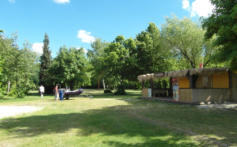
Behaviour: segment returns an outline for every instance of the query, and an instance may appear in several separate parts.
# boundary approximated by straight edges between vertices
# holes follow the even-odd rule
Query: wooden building
[[[142,75],[138,76],[138,80],[142,83],[143,87],[142,91],[143,97],[153,97],[164,98],[169,99],[175,101],[187,103],[194,103],[207,102],[209,101],[217,103],[222,103],[225,101],[230,101],[237,102],[237,71],[232,71],[226,68],[201,68],[199,69],[192,69],[180,71],[174,71],[161,73],[151,74]],[[166,89],[155,89],[153,84],[155,79],[161,79],[164,78],[170,78],[170,87]],[[145,80],[150,82],[150,87],[145,89],[144,85]]]

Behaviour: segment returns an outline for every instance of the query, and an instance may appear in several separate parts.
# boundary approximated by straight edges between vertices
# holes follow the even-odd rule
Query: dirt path
[[[42,107],[28,106],[0,106],[0,119],[7,117],[14,116],[21,114],[33,112],[38,111],[42,109]]]

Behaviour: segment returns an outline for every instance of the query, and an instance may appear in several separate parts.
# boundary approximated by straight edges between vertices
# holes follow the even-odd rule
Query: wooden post
[[[151,95],[153,98],[153,80],[151,78],[150,83],[151,91]]]
[[[232,94],[233,96],[232,91],[233,86],[232,83],[232,79],[233,81],[232,76],[232,71],[228,71],[229,81],[229,90],[230,96],[229,94],[230,98],[230,101],[234,100],[233,99]]]
[[[232,72],[230,71],[228,71],[229,81],[229,88],[231,89],[233,87],[232,84],[232,79],[233,81],[232,76]]]
[[[144,89],[144,81],[142,81],[142,89]]]
[[[189,76],[190,86],[191,89],[196,88],[196,81],[198,78],[198,76],[196,75],[191,75],[193,76]]]
[[[173,97],[173,87],[172,82],[172,78],[171,76],[169,83],[170,87],[169,88],[169,97]]]

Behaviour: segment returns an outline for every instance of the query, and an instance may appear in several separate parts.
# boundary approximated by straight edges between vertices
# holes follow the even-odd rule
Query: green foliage
[[[3,93],[7,94],[7,89],[9,88],[9,91],[10,90],[8,94],[13,95],[19,97],[23,97],[34,85],[34,84],[31,79],[32,79],[33,74],[32,73],[32,68],[35,66],[36,56],[30,49],[29,45],[25,44],[23,49],[19,50],[17,46],[15,44],[15,39],[17,38],[6,38],[0,37],[0,59],[1,69],[0,67],[1,72],[0,77],[1,77],[0,84]],[[9,87],[8,86],[9,83]]]
[[[180,60],[182,64],[183,62],[184,64],[180,66],[184,66],[186,68],[197,68],[201,63],[205,66],[206,66],[212,61],[211,59],[213,55],[214,55],[216,51],[214,47],[213,49],[212,43],[212,39],[207,42],[204,41],[204,35],[205,31],[200,27],[189,19],[185,18],[181,20],[180,20],[175,17],[171,18],[168,18],[166,24],[163,25],[162,32],[162,36],[165,40],[166,44],[171,50],[173,54],[176,59],[176,62]],[[182,61],[184,61],[189,64],[186,64]]]
[[[65,47],[61,47],[59,53],[55,59],[54,59],[50,68],[49,73],[51,80],[50,80],[53,85],[57,84],[61,84],[61,86],[65,87],[69,87],[72,89],[78,88],[82,86],[88,85],[89,81],[89,76],[87,72],[88,70],[88,61],[87,61],[82,47],[81,49],[71,48],[69,49]]]
[[[112,90],[109,89],[105,89],[104,92],[106,95],[108,93],[112,93]]]
[[[208,39],[212,38],[212,36],[216,35],[217,37],[216,42],[215,40],[215,45],[220,48],[218,53],[219,53],[218,57],[219,61],[230,61],[231,65],[232,68],[237,69],[237,41],[236,43],[237,37],[237,1],[235,0],[230,0],[226,1],[220,0],[211,0],[212,4],[215,5],[215,10],[212,15],[208,18],[203,20],[203,27],[207,30],[205,34],[206,39]]]
[[[128,65],[129,51],[129,50],[125,45],[125,40],[123,36],[119,36],[115,38],[115,39],[112,43],[111,42],[107,48],[105,48],[105,49],[103,57],[104,63],[103,61],[103,65],[104,69],[106,69],[105,77],[108,78],[113,79],[112,83],[111,84],[115,86],[119,91],[124,91],[124,93],[120,93],[125,95],[125,91],[123,88],[123,82],[126,78],[126,75],[128,75],[127,69],[130,69],[125,65]]]
[[[99,83],[98,87],[99,85],[100,87],[101,80],[105,78],[105,69],[103,67],[103,62],[104,62],[103,58],[104,50],[108,45],[108,43],[104,42],[103,43],[100,39],[96,39],[96,41],[91,44],[91,46],[93,49],[94,50],[89,50],[87,54],[89,61],[91,65],[89,69],[91,74],[91,79],[92,85],[97,85]]]
[[[43,42],[44,43],[43,48],[43,53],[41,57],[40,58],[40,64],[39,81],[40,83],[39,84],[44,86],[45,87],[45,91],[46,93],[50,93],[52,90],[52,85],[49,81],[48,70],[51,64],[51,53],[49,49],[49,39],[47,34],[45,34]]]
[[[116,90],[114,94],[117,95],[125,95],[126,94],[125,90],[125,86],[123,84],[119,84],[121,85],[118,85]]]
[[[167,60],[169,57],[169,51],[165,49],[162,48],[162,41],[159,29],[157,27],[154,23],[150,23],[146,31],[143,31],[136,36],[137,54],[137,66],[140,74],[166,71],[169,65],[168,64]]]

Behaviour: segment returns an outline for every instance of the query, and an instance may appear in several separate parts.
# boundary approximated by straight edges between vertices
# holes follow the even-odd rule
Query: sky
[[[113,41],[116,36],[121,35],[125,36],[127,38],[134,38],[137,34],[146,29],[149,23],[153,21],[160,29],[162,24],[164,24],[167,17],[177,16],[179,18],[187,17],[197,22],[200,20],[200,17],[208,17],[214,8],[211,4],[209,0],[0,0],[0,30],[3,30],[5,35],[9,37],[13,34],[18,34],[17,42],[20,48],[26,40],[31,43],[32,50],[39,54],[42,54],[42,50],[44,35],[46,33],[48,34],[50,42],[50,49],[53,56],[56,56],[61,46],[74,47],[78,48],[82,47],[86,50],[91,49],[90,45],[96,38],[100,38],[105,41]]]

